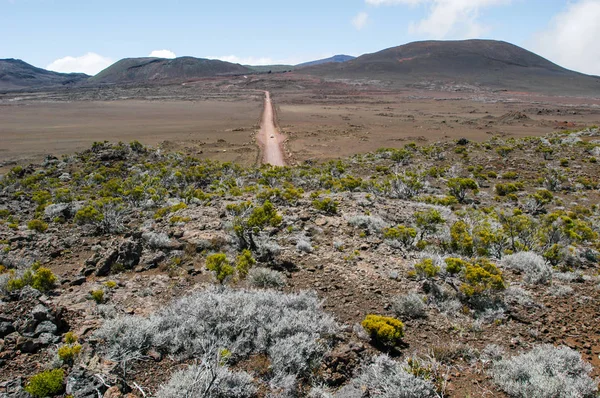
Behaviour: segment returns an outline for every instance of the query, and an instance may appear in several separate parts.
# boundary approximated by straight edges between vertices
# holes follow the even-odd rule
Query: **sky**
[[[18,58],[36,66],[61,72],[80,72],[94,74],[120,59],[128,57],[157,56],[161,57],[190,56],[219,59],[244,64],[295,64],[339,54],[360,55],[419,40],[484,38],[507,41],[535,52],[562,66],[585,73],[600,75],[600,0],[304,0],[300,1],[282,0],[172,0],[168,2],[151,0],[0,0],[0,58]]]

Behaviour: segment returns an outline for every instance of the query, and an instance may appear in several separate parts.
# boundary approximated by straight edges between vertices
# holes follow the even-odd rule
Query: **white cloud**
[[[149,57],[165,58],[169,59],[176,58],[176,54],[173,52],[169,50],[164,49],[162,50],[156,50],[152,51],[149,55]]]
[[[451,37],[454,38],[473,38],[482,36],[488,29],[478,22],[479,12],[484,8],[501,5],[508,4],[513,0],[364,0],[367,4],[376,6],[385,5],[428,6],[428,13],[427,17],[417,22],[410,23],[409,31],[413,34],[423,34],[432,38],[442,39]]]
[[[564,67],[590,74],[600,75],[600,48],[598,41],[600,34],[600,0],[582,0],[568,4],[564,10],[554,17],[547,28],[535,36],[532,43],[532,49],[541,55]]]
[[[351,21],[352,25],[358,30],[360,30],[367,24],[368,20],[368,14],[365,12],[359,12]]]
[[[114,62],[109,58],[105,57],[89,51],[87,54],[77,57],[69,56],[55,60],[45,68],[57,72],[67,73],[76,72],[85,73],[89,75],[94,75],[112,64]]]

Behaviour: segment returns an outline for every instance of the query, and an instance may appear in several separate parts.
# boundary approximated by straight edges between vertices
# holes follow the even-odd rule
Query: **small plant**
[[[239,277],[242,279],[246,278],[251,268],[256,264],[256,260],[254,259],[250,250],[244,249],[241,254],[238,255],[236,259],[236,267]]]
[[[451,236],[451,247],[455,252],[463,254],[469,256],[473,254],[473,237],[471,233],[467,224],[463,221],[458,221],[453,224],[450,230]]]
[[[406,363],[399,363],[384,354],[375,358],[372,364],[367,367],[353,383],[358,388],[365,392],[369,397],[422,398],[434,398],[442,396],[436,391],[436,387],[431,381],[415,375],[411,370],[411,366]]]
[[[233,230],[237,238],[242,249],[250,249],[254,251],[258,249],[255,240],[256,235],[268,226],[277,227],[282,223],[282,216],[278,214],[276,209],[271,202],[267,200],[260,206],[255,206],[250,202],[244,202],[237,204],[233,204],[227,205],[226,209],[229,214],[233,216]]]
[[[82,346],[76,343],[74,344],[66,344],[58,348],[57,354],[60,360],[64,363],[68,364],[72,364],[74,360],[79,354],[81,352]]]
[[[67,344],[73,344],[77,342],[78,338],[73,332],[70,331],[66,333],[64,337],[64,342]]]
[[[30,220],[27,224],[28,229],[33,230],[37,232],[45,232],[48,228],[48,224],[42,221],[37,219]]]
[[[50,269],[45,267],[39,267],[34,273],[32,281],[31,286],[36,289],[42,292],[47,292],[51,290],[55,287],[57,279]]]
[[[390,345],[394,346],[400,343],[402,338],[404,335],[404,324],[399,320],[395,318],[371,314],[366,316],[362,323],[363,328],[370,334],[372,339],[376,342],[385,345]]]
[[[387,228],[383,230],[383,235],[384,239],[396,241],[404,247],[410,246],[413,242],[417,234],[416,229],[404,226],[405,225],[400,225],[397,227]]]
[[[25,271],[21,277],[11,276],[7,283],[6,288],[7,291],[13,291],[21,289],[26,286],[30,286],[42,292],[47,292],[52,290],[56,285],[57,278],[56,277],[49,268],[44,267],[34,264],[30,270]]]
[[[444,260],[446,264],[446,272],[447,272],[452,275],[456,275],[458,274],[466,268],[467,262],[459,258],[447,258]]]
[[[325,198],[321,200],[315,199],[312,203],[314,208],[326,214],[333,215],[337,214],[338,210],[338,202],[330,198]]]
[[[415,218],[415,222],[417,226],[420,230],[419,240],[423,240],[426,236],[434,234],[438,231],[439,226],[443,224],[445,221],[438,210],[434,209],[430,209],[414,213]]]
[[[500,156],[504,158],[514,150],[514,148],[506,146],[504,146],[497,148],[496,151]]]
[[[518,178],[518,174],[517,173],[513,171],[508,171],[510,172],[504,172],[506,173],[502,174],[502,178],[505,179],[514,180]]]
[[[392,310],[399,316],[410,318],[422,318],[426,316],[426,310],[427,308],[423,300],[423,297],[415,293],[411,293],[403,296],[396,297],[392,302]]]
[[[91,299],[92,298],[96,303],[101,304],[103,303],[105,298],[104,295],[104,291],[101,289],[97,289],[90,292]]]
[[[104,217],[93,205],[89,205],[82,208],[76,212],[74,219],[75,222],[82,225],[85,224],[92,224],[99,223],[103,221]]]
[[[297,241],[296,245],[296,249],[300,252],[311,253],[313,250],[312,244],[311,244],[310,240],[309,240],[305,238],[302,238]]]
[[[286,285],[285,276],[280,272],[266,268],[260,267],[256,267],[249,271],[248,278],[249,284],[254,287],[259,288],[280,288]]]
[[[530,351],[517,356],[494,363],[491,373],[496,384],[510,396],[522,398],[530,397],[543,398],[568,398],[572,397],[595,398],[598,391],[598,386],[590,376],[593,367],[583,360],[578,352],[565,346],[557,347],[550,345],[541,345],[534,348]]]
[[[110,289],[113,289],[117,287],[117,283],[115,281],[109,280],[104,283],[104,286]]]
[[[496,183],[495,188],[496,193],[500,196],[506,196],[523,190],[524,187],[522,183],[516,183],[497,184]]]
[[[440,267],[434,264],[433,259],[427,258],[419,262],[414,265],[414,271],[410,274],[420,278],[424,278],[428,279],[433,278],[438,275],[439,271],[440,271]]]
[[[476,262],[465,264],[464,281],[460,289],[467,297],[471,297],[504,290],[506,286],[501,272],[496,265],[485,259],[478,259]]]
[[[478,191],[478,185],[476,181],[472,179],[468,178],[452,178],[448,180],[448,187],[450,191],[450,195],[454,196],[460,203],[464,203],[468,191],[472,191],[476,194]]]
[[[36,398],[43,398],[57,395],[63,390],[64,372],[62,369],[55,369],[42,372],[32,377],[24,390]]]
[[[206,262],[206,268],[209,270],[214,272],[217,280],[222,284],[224,283],[226,279],[234,273],[234,268],[231,266],[224,253],[217,253],[211,255],[207,257]]]
[[[525,282],[533,284],[547,284],[551,282],[552,278],[552,271],[551,267],[547,265],[543,257],[533,252],[519,252],[514,254],[504,257],[502,263],[505,267],[517,270],[523,272],[525,275]]]

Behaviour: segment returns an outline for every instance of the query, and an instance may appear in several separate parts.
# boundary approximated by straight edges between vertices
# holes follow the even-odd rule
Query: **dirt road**
[[[276,166],[285,166],[285,162],[282,147],[284,136],[275,128],[273,107],[269,92],[265,90],[265,101],[263,114],[260,131],[258,135],[258,141],[262,147],[263,157],[262,161],[266,164],[270,164]]]

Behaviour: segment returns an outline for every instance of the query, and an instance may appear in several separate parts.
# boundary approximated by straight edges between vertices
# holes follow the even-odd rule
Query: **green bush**
[[[36,289],[42,292],[47,292],[51,290],[55,287],[57,280],[56,276],[52,272],[49,268],[43,267],[39,267],[35,272],[33,276],[31,286]]]
[[[524,187],[522,183],[507,183],[505,184],[496,184],[495,187],[496,193],[500,196],[504,196],[515,193],[519,191],[522,191]]]
[[[439,226],[445,222],[439,211],[435,209],[430,209],[428,210],[414,213],[415,218],[415,222],[417,226],[421,231],[419,240],[423,240],[427,235],[433,234],[437,232]]]
[[[158,209],[155,213],[154,217],[155,219],[159,219],[170,213],[173,213],[180,210],[188,208],[186,207],[188,206],[184,203],[182,202],[175,205],[162,208]]]
[[[34,219],[30,221],[27,224],[28,229],[36,231],[41,233],[42,232],[46,231],[48,228],[48,224],[38,219]]]
[[[115,281],[109,280],[104,283],[104,286],[110,289],[113,289],[117,287],[117,283]]]
[[[250,269],[256,264],[256,260],[254,259],[250,250],[245,249],[236,257],[236,268],[239,275],[241,279],[245,279]]]
[[[53,289],[56,285],[57,279],[50,269],[45,267],[33,267],[32,269],[28,270],[20,277],[11,277],[8,281],[6,287],[7,291],[13,291],[21,289],[26,286],[30,286],[42,292],[47,292]]]
[[[406,247],[412,244],[417,234],[416,229],[404,226],[405,225],[400,225],[397,227],[387,228],[383,230],[383,235],[385,239],[394,240],[399,242]]]
[[[277,212],[274,206],[270,201],[266,201],[262,206],[258,206],[254,208],[247,221],[247,225],[251,228],[256,231],[261,230],[267,226],[275,227],[281,224],[282,218]]]
[[[400,343],[402,338],[404,335],[404,326],[402,322],[396,318],[377,315],[371,315],[366,316],[362,323],[363,328],[369,333],[374,341],[386,345],[396,345]]]
[[[135,140],[131,142],[130,143],[129,145],[132,151],[140,153],[143,153],[145,150],[144,146],[139,141]]]
[[[25,387],[25,391],[37,398],[49,397],[54,396],[63,391],[64,371],[61,369],[55,369],[42,372],[30,378],[28,385]]]
[[[457,204],[458,202],[457,198],[453,196],[441,196],[428,195],[424,196],[418,197],[418,201],[434,205],[442,206],[446,206],[448,207]]]
[[[440,272],[440,267],[435,265],[432,259],[427,258],[418,263],[414,264],[414,272],[413,270],[414,275],[423,278],[434,278]]]
[[[459,274],[462,270],[466,268],[467,262],[459,258],[447,258],[444,260],[446,264],[446,271],[451,274],[454,275]]]
[[[81,351],[82,347],[80,344],[66,344],[58,348],[57,354],[60,360],[64,363],[68,364],[72,364],[75,359]]]
[[[97,289],[90,292],[91,299],[92,298],[96,303],[101,304],[104,302],[104,291],[101,289]]]
[[[66,344],[73,344],[77,342],[78,338],[74,333],[69,331],[64,336],[64,340]]]
[[[479,259],[472,263],[465,263],[464,283],[461,286],[460,290],[468,297],[476,296],[504,290],[506,287],[502,273],[496,265],[485,259]]]
[[[234,273],[234,268],[231,266],[224,253],[217,253],[211,255],[207,257],[206,262],[206,268],[209,270],[214,272],[217,279],[222,285],[228,277]]]
[[[277,211],[271,202],[267,200],[260,206],[256,206],[251,202],[247,201],[236,204],[230,204],[226,206],[227,212],[234,217],[232,222],[234,231],[238,239],[242,249],[250,248],[252,251],[257,249],[253,236],[268,226],[275,227],[279,226],[282,222],[282,218]]]
[[[451,246],[454,251],[468,256],[472,255],[473,251],[473,238],[470,232],[467,224],[463,221],[458,221],[453,224],[450,230],[451,236]]]
[[[450,195],[453,196],[461,203],[465,201],[468,191],[472,191],[477,194],[479,186],[475,180],[468,178],[450,178],[447,184],[450,191]]]
[[[314,208],[324,213],[331,215],[335,215],[338,211],[338,207],[339,203],[331,198],[325,198],[321,200],[315,199],[312,203]]]
[[[75,222],[79,224],[91,224],[95,223],[100,222],[105,218],[93,205],[89,205],[82,208],[76,212],[74,219]]]
[[[496,151],[501,157],[505,157],[509,154],[514,150],[514,148],[506,146],[502,146],[502,147],[497,148]]]

